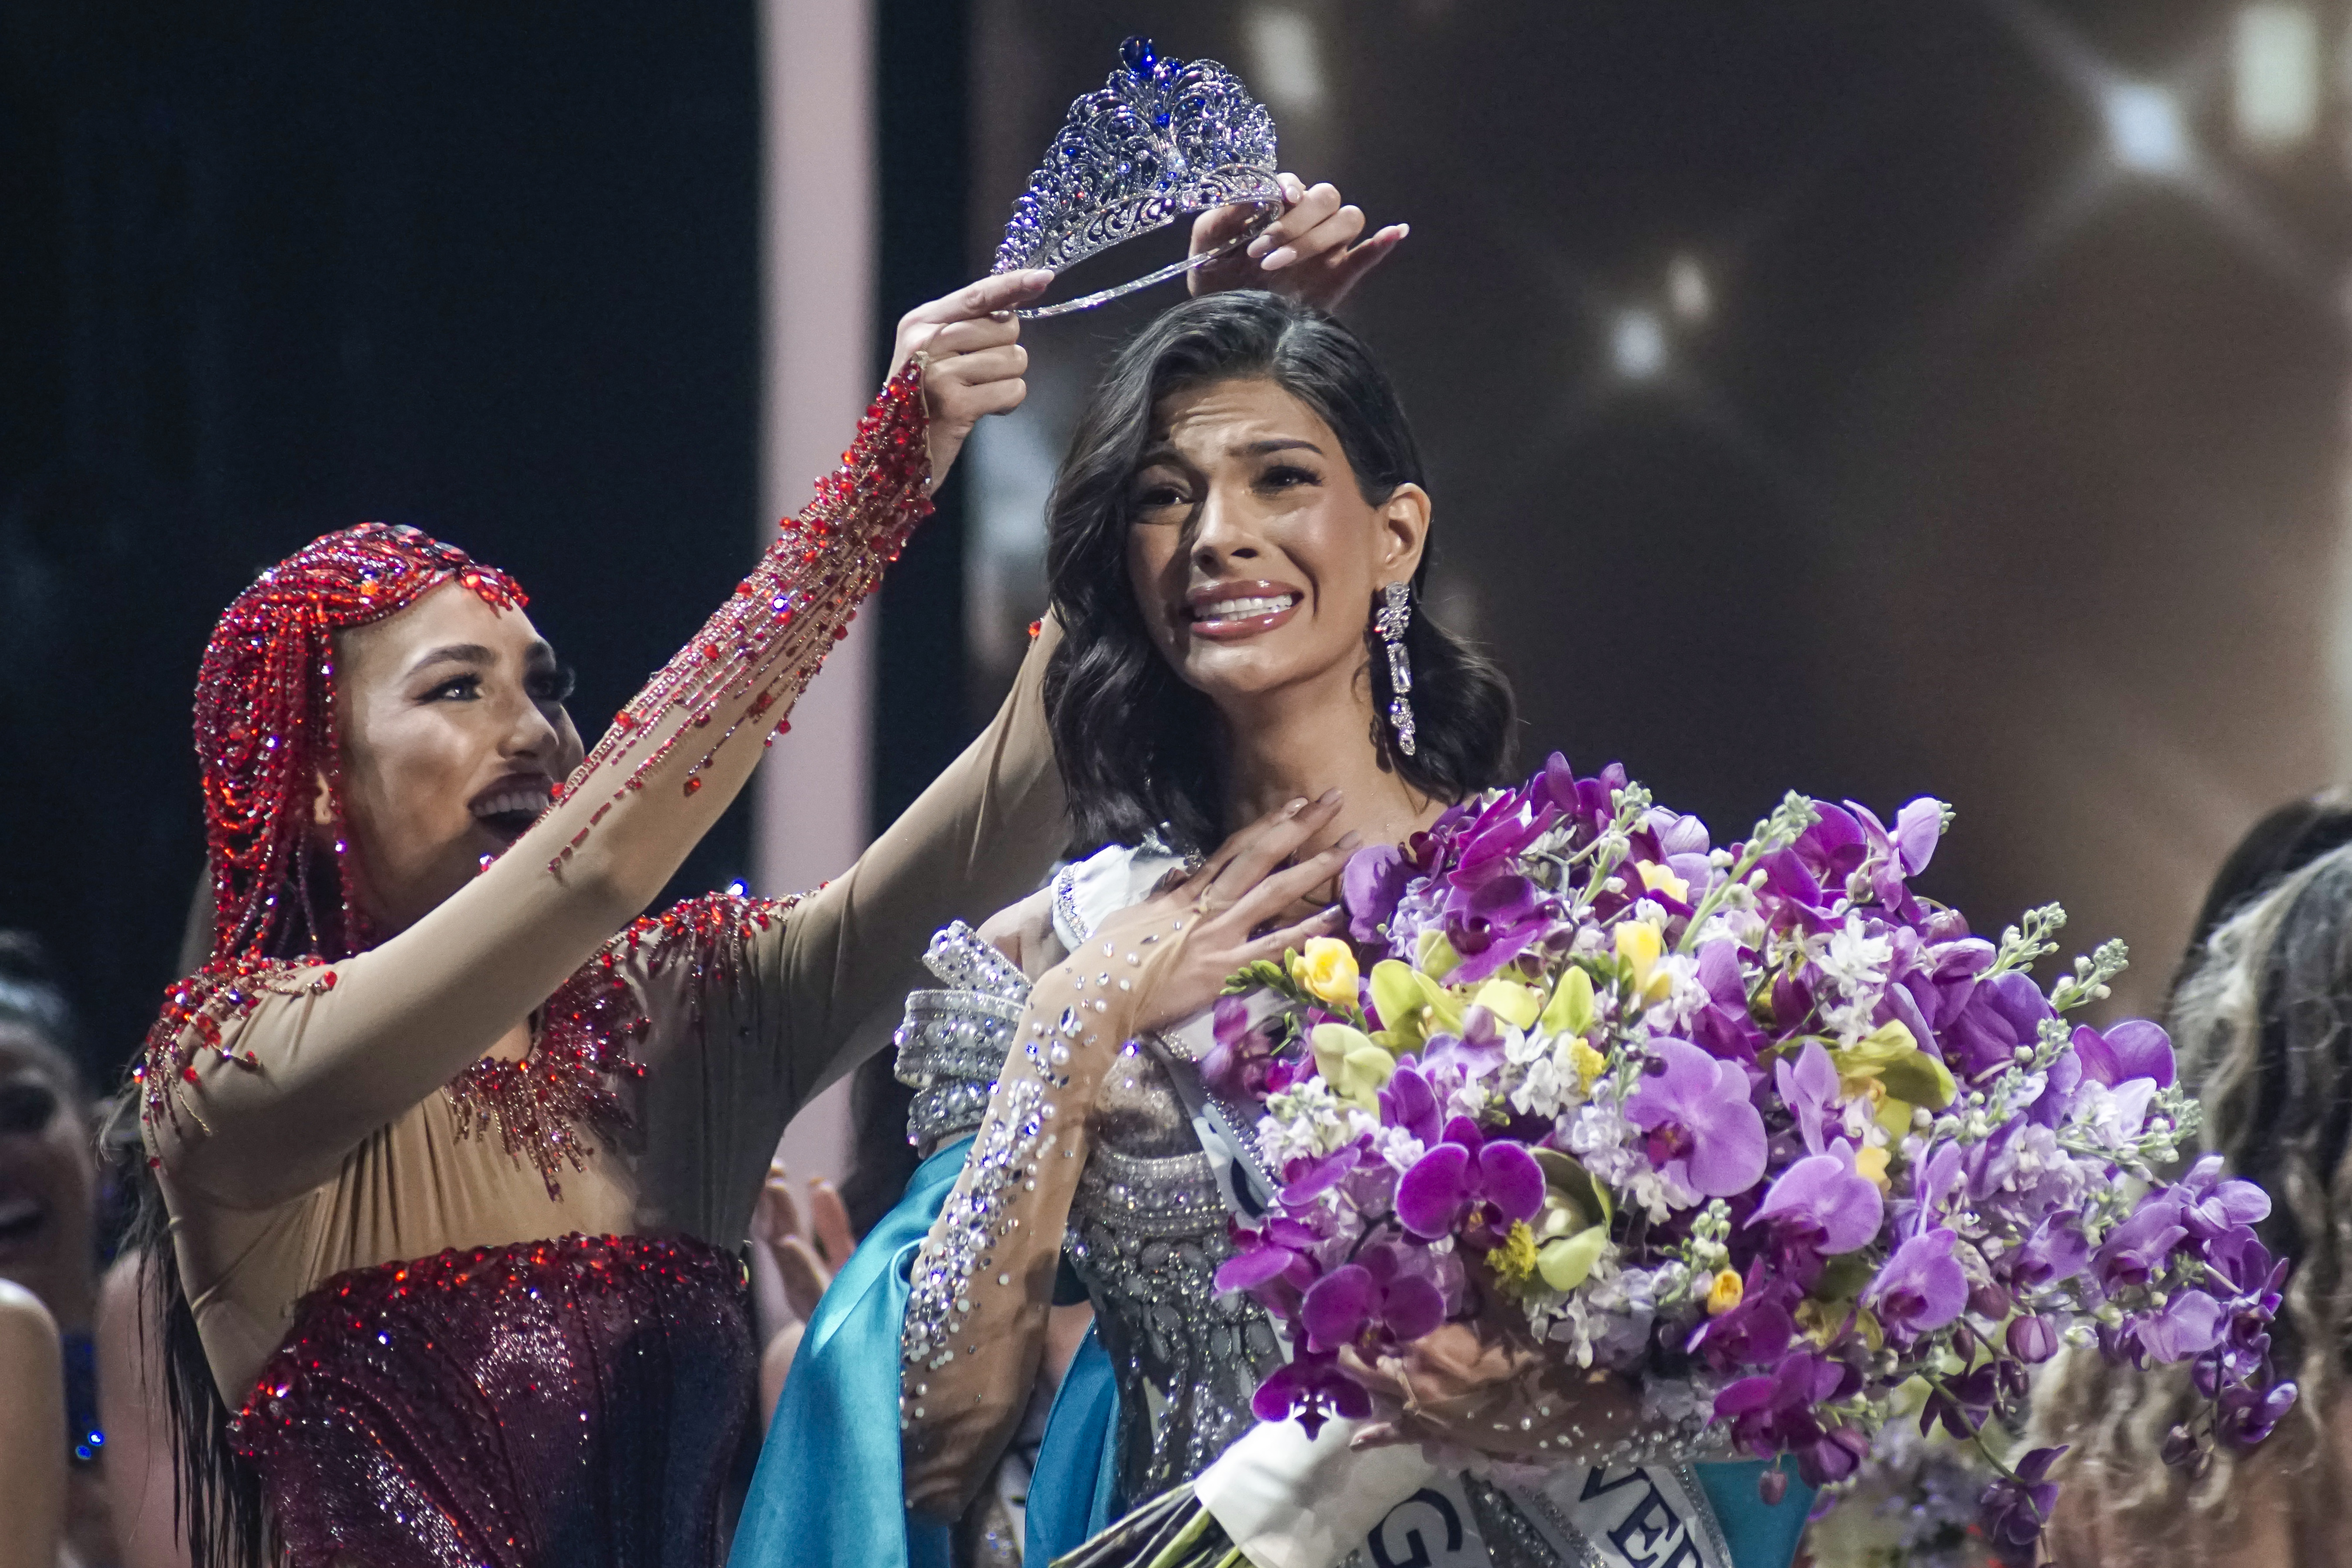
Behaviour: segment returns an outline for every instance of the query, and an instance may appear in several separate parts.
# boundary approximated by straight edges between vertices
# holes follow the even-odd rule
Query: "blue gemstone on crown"
[[[1149,38],[1136,37],[1121,44],[1121,66],[1099,89],[1075,100],[1059,132],[1015,206],[992,270],[999,273],[1028,268],[1064,268],[1191,213],[1236,203],[1255,204],[1268,217],[1284,206],[1276,173],[1275,126],[1271,116],[1225,68],[1212,60],[1183,61],[1160,56]],[[1079,300],[1023,314],[1054,313],[1098,302],[1197,265],[1203,256]]]

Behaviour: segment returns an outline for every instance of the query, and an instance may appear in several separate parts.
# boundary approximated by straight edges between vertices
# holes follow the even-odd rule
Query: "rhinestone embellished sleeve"
[[[908,1504],[938,1518],[955,1518],[1003,1450],[1025,1407],[1042,1352],[1045,1318],[1072,1199],[1087,1156],[1087,1114],[1157,974],[1181,949],[1187,922],[1181,918],[1089,942],[1033,988],[961,1175],[917,1257],[902,1336],[902,1452]]]
[[[324,1180],[356,1143],[459,1076],[454,1098],[469,1128],[489,1120],[553,1182],[556,1163],[575,1163],[570,1128],[608,1117],[597,1068],[581,1070],[577,1093],[545,1078],[469,1068],[507,1031],[557,994],[664,880],[751,771],[758,748],[729,746],[747,726],[772,734],[919,521],[929,514],[926,408],[919,360],[891,379],[862,416],[854,445],[716,613],[621,713],[541,821],[477,879],[383,944],[332,963],[226,959],[174,985],[145,1052],[142,1119],[151,1154],[188,1190],[275,1202]],[[577,876],[593,833],[608,873]]]
[[[645,786],[650,772],[680,750],[700,753],[677,784],[684,795],[698,794],[719,752],[747,724],[771,741],[789,729],[788,712],[918,523],[929,514],[927,416],[919,356],[888,383],[860,421],[856,439],[835,471],[819,481],[813,504],[782,525],[781,533],[730,598],[627,705],[565,785],[566,798],[594,788],[611,792],[548,863],[557,875],[615,805]]]

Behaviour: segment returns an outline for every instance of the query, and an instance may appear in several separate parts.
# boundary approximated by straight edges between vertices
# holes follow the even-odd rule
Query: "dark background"
[[[1289,0],[1320,41],[1326,104],[1280,119],[1286,163],[1415,233],[1349,311],[1394,373],[1433,463],[1445,612],[1495,646],[1519,684],[1528,763],[1558,745],[1586,768],[1622,756],[1666,799],[1736,833],[1791,785],[1894,805],[1932,789],[1962,813],[1930,885],[1994,926],[2026,903],[2065,898],[2083,938],[2121,930],[2161,977],[2210,867],[2253,814],[2340,771],[2345,263],[2344,110],[2307,145],[2256,159],[2228,146],[2225,47],[2233,6],[2179,0],[1727,5],[1643,0]],[[592,731],[724,594],[751,555],[757,508],[759,86],[750,5],[148,5],[21,0],[0,12],[0,923],[38,930],[86,1010],[92,1069],[117,1071],[169,979],[202,849],[186,700],[211,620],[256,570],[316,533],[369,517],[415,523],[514,572],[582,679],[576,710]],[[879,326],[984,266],[1008,204],[1071,97],[1099,80],[1127,31],[1251,69],[1253,14],[1240,0],[883,0],[878,8]],[[954,490],[885,591],[874,795],[887,814],[959,746],[1003,682],[1003,628],[965,621],[974,539]],[[2100,103],[2065,60],[2179,87],[2205,164],[2189,181],[2102,174]],[[1035,331],[1032,444],[1055,451],[1100,354],[1168,293]],[[1672,326],[1668,373],[1636,385],[1612,377],[1608,336],[1624,309],[1656,309],[1674,257],[1696,258],[1715,298],[1705,322]],[[680,882],[715,886],[744,869],[749,836],[740,810],[700,849]]]

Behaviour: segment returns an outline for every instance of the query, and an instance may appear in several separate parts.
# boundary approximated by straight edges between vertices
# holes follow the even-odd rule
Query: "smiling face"
[[[1365,634],[1374,597],[1385,584],[1410,579],[1418,564],[1428,524],[1430,501],[1420,487],[1407,483],[1376,504],[1365,499],[1333,430],[1311,407],[1270,379],[1256,376],[1216,381],[1171,394],[1154,410],[1152,437],[1131,483],[1127,548],[1130,582],[1151,639],[1182,679],[1229,711],[1276,692],[1327,684],[1342,695],[1366,660]]]
[[[96,1172],[89,1129],[68,1073],[61,1069],[56,1048],[20,1020],[0,1020],[0,1278],[15,1281],[39,1296],[69,1331],[87,1317],[93,1273],[92,1230]]]
[[[571,679],[520,609],[499,611],[455,582],[443,584],[393,616],[338,636],[343,806],[361,871],[361,897],[380,938],[403,931],[478,875],[485,857],[503,853],[550,804],[554,785],[582,760],[582,742],[563,705]]]

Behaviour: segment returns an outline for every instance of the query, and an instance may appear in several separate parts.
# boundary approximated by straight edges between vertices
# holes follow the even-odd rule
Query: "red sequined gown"
[[[735,1254],[777,1137],[792,1111],[854,1051],[885,1041],[930,930],[959,911],[986,912],[1034,884],[1060,831],[1060,798],[1038,702],[1043,641],[993,724],[848,873],[803,900],[698,899],[615,935],[541,1007],[528,1058],[480,1061],[441,1087],[401,1078],[404,1054],[467,1007],[445,971],[482,958],[457,933],[436,969],[415,930],[337,963],[253,965],[183,984],[144,1068],[143,1129],[172,1215],[175,1254],[208,1357],[296,1566],[583,1568],[709,1563],[717,1491],[750,1406],[755,1362]],[[844,464],[719,612],[621,718],[567,788],[567,801],[604,798],[577,836],[532,832],[507,857],[542,856],[537,875],[484,879],[430,917],[446,938],[458,903],[520,963],[554,920],[498,900],[560,900],[582,843],[693,797],[736,730],[771,731],[927,505],[920,386],[910,370],[877,398]]]

